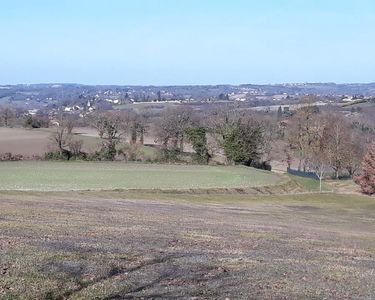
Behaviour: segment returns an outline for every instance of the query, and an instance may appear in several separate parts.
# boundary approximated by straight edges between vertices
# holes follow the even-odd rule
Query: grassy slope
[[[307,178],[300,177],[287,174],[287,177],[293,182],[302,188],[307,192],[318,192],[320,191],[319,182],[318,180]],[[323,192],[327,192],[331,191],[330,187],[325,184],[323,180],[322,189]]]
[[[152,194],[151,193],[93,192],[60,192],[42,193],[6,192],[0,194],[0,299],[57,299],[61,298],[80,299],[166,298],[265,299],[370,299],[375,290],[373,277],[375,246],[375,202],[373,198],[353,195],[309,195],[254,197],[246,195],[194,195]]]
[[[2,162],[0,166],[0,190],[38,190],[42,191],[57,190],[85,190],[92,189],[97,190],[128,189],[198,189],[221,188],[239,188],[269,186],[280,183],[283,179],[279,175],[250,168],[242,167],[200,166],[172,165],[117,163],[89,163],[77,162],[73,163],[53,162]]]

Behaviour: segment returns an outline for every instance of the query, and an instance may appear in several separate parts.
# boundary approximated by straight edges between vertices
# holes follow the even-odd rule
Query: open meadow
[[[179,165],[145,164],[112,162],[38,162],[27,161],[23,162],[0,162],[0,190],[59,191],[79,190],[148,189],[154,189],[177,190],[226,188],[230,189],[279,185],[285,179],[279,175],[268,172],[245,167],[208,166],[190,165]]]

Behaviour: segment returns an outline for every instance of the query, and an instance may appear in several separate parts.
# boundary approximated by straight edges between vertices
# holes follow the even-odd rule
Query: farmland
[[[25,156],[32,155],[40,155],[48,151],[48,146],[49,142],[48,138],[50,133],[46,131],[36,130],[28,130],[20,128],[10,128],[0,127],[0,153],[8,153],[20,154]]]
[[[281,183],[285,179],[278,175],[268,172],[242,167],[170,165],[150,164],[123,163],[77,162],[73,163],[61,162],[33,162],[6,162],[0,163],[0,190],[60,191],[77,190],[102,190],[125,189],[167,189],[171,190],[184,189],[236,188],[267,186]]]
[[[54,144],[51,140],[51,136],[56,130],[56,128],[47,128],[33,129],[0,127],[0,154],[7,153],[11,153],[17,155],[21,155],[27,158],[34,156],[39,156],[43,157],[45,153],[54,149],[55,148]],[[101,142],[97,132],[95,129],[87,127],[76,127],[73,132],[73,140],[83,140],[83,151],[92,153],[99,149]],[[147,157],[153,158],[155,150],[152,146],[144,146],[143,149]],[[154,144],[154,137],[145,137],[145,143],[149,144]]]
[[[0,194],[0,297],[7,299],[125,299],[143,298],[162,299],[168,298],[199,299],[302,299],[370,299],[375,291],[374,271],[375,231],[375,201],[370,197],[329,194],[325,195],[277,196],[158,194],[109,191],[105,192],[93,191],[89,192],[4,192]]]
[[[373,198],[359,195],[330,193],[324,194],[306,193],[317,189],[318,181],[272,173],[245,167],[144,164],[112,162],[1,162],[0,168],[0,299],[163,299],[167,298],[198,299],[302,299],[369,299],[375,291],[374,271],[375,265],[375,203]],[[352,190],[351,183],[326,183],[325,189]],[[285,186],[294,187],[293,194],[286,194]]]
[[[16,128],[10,128],[0,127],[0,153],[7,153],[19,154],[28,157],[35,155],[43,156],[44,154],[52,149],[51,135],[54,130],[53,128],[32,129]],[[96,148],[100,141],[89,128],[75,128],[76,136],[84,141],[84,149],[87,151],[92,151]]]

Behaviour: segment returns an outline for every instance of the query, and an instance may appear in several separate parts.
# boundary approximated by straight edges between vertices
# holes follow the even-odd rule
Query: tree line
[[[158,155],[154,160],[166,162],[192,162],[200,164],[208,164],[214,162],[229,164],[240,164],[270,170],[272,160],[281,161],[301,171],[314,171],[321,180],[329,175],[334,178],[351,177],[362,172],[362,160],[374,139],[374,126],[347,117],[341,111],[330,109],[320,109],[313,105],[301,108],[296,111],[284,113],[280,109],[274,113],[261,113],[229,106],[215,107],[203,110],[195,110],[186,106],[179,106],[152,113],[146,111],[136,112],[131,110],[117,111],[100,111],[89,115],[81,120],[71,115],[61,114],[57,120],[57,124],[51,137],[51,142],[56,150],[46,154],[47,159],[117,160],[139,160],[145,143],[145,138],[157,149]],[[92,152],[84,151],[84,141],[75,136],[73,128],[78,125],[96,128],[100,141],[99,148]],[[36,128],[42,126],[49,126],[45,115],[24,116],[24,126]],[[9,108],[0,108],[0,125],[10,126],[13,119],[18,117],[16,111]]]
[[[165,109],[158,117],[151,118],[145,114],[136,113],[131,111],[108,111],[96,113],[89,116],[87,120],[88,124],[97,130],[101,142],[100,149],[94,153],[83,153],[81,144],[75,139],[72,128],[72,121],[62,116],[58,126],[51,138],[58,151],[49,154],[49,158],[72,159],[76,158],[102,160],[115,160],[124,157],[128,159],[136,159],[136,150],[144,145],[145,136],[152,137],[159,153],[158,160],[169,162],[186,161],[187,156],[193,163],[209,164],[216,155],[225,157],[225,163],[253,166],[268,165],[262,160],[266,151],[266,135],[267,129],[266,122],[257,119],[254,115],[242,112],[221,110],[217,110],[213,112],[197,113],[188,108]],[[186,151],[187,146],[192,149]]]

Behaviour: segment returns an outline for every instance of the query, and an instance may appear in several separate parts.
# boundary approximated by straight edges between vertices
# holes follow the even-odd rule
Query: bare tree
[[[162,149],[183,152],[186,132],[186,130],[190,125],[192,121],[192,112],[190,109],[182,108],[177,108],[173,109],[168,109],[164,111],[159,121],[156,125],[156,141],[161,144]]]
[[[317,137],[317,119],[316,108],[312,106],[308,106],[301,109],[296,112],[290,120],[287,132],[287,136],[290,147],[292,151],[294,151],[299,161],[298,169],[306,171],[308,164],[309,151],[312,145],[315,141]]]
[[[78,144],[73,138],[73,131],[75,122],[72,116],[61,114],[56,122],[57,126],[54,132],[51,137],[52,142],[58,149],[61,158],[64,157],[68,159],[77,154],[77,150]],[[83,141],[82,141],[80,146],[79,151],[81,150]]]
[[[141,114],[132,114],[130,117],[130,141],[133,145],[134,144],[138,142],[142,145],[144,144],[144,137],[147,132],[149,127],[148,128],[147,120],[146,116]]]
[[[69,149],[71,152],[73,156],[77,157],[81,155],[82,154],[83,140],[79,140],[73,139],[69,141],[68,145]]]
[[[347,146],[347,150],[348,156],[347,154],[346,159],[344,162],[344,166],[348,173],[350,177],[354,178],[353,177],[357,171],[358,170],[360,169],[363,159],[364,156],[368,147],[368,145],[363,137],[357,132],[352,131],[351,134],[350,144],[348,145]]]
[[[72,137],[67,127],[63,125],[58,126],[55,131],[51,136],[51,140],[55,146],[57,146],[61,158],[65,156],[66,156],[69,160],[71,156],[71,152],[68,149],[69,144],[71,141],[71,137]]]
[[[129,119],[127,115],[121,112],[104,112],[98,114],[93,117],[92,124],[98,131],[99,136],[102,140],[102,151],[105,159],[114,160],[117,153],[117,146],[125,136],[128,129],[129,123]]]
[[[319,189],[322,193],[322,182],[329,166],[330,160],[330,154],[328,146],[328,141],[330,138],[329,133],[328,135],[329,124],[324,117],[320,116],[321,117],[317,118],[314,126],[314,140],[311,142],[310,147],[307,152],[308,156],[307,160],[310,169],[314,171],[317,176],[319,180]]]
[[[324,137],[326,153],[329,161],[329,166],[334,172],[334,178],[338,178],[344,171],[349,173],[351,177],[359,167],[363,158],[366,147],[365,139],[359,134],[357,129],[353,128],[352,123],[347,119],[341,115],[330,112],[329,114],[325,114],[320,118],[320,122],[325,124]]]
[[[351,143],[350,132],[351,130],[348,123],[345,119],[340,116],[330,113],[332,114],[326,115],[321,119],[326,123],[325,134],[325,147],[329,161],[329,165],[334,171],[334,177],[339,178],[340,172],[344,169],[346,161],[350,160],[350,148]]]
[[[0,119],[3,126],[8,127],[12,124],[11,123],[15,117],[16,115],[16,114],[15,110],[7,106],[3,107],[0,107]]]
[[[317,176],[319,180],[319,189],[321,193],[322,191],[322,182],[324,178],[327,171],[329,165],[329,161],[325,149],[319,148],[318,148],[311,151],[311,154],[309,159],[309,163],[310,169],[314,171],[314,172]]]

